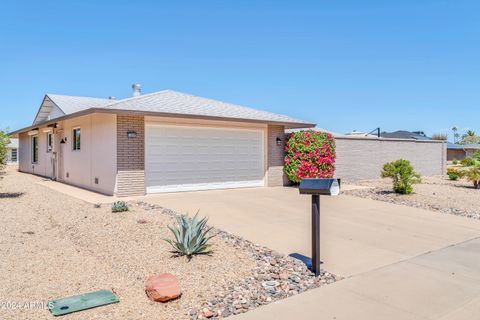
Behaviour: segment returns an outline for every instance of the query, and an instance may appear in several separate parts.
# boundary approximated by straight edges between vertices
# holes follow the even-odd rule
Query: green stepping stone
[[[80,295],[68,297],[60,299],[49,301],[50,310],[54,316],[58,316],[93,308],[101,306],[119,302],[118,297],[112,292],[108,290],[101,290],[97,291]]]

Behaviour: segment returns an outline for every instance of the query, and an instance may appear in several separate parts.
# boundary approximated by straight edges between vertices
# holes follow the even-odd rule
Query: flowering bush
[[[298,183],[305,178],[333,178],[335,167],[335,142],[333,137],[330,133],[325,133],[312,130],[305,131],[295,132],[290,134],[286,143],[286,151],[284,171],[291,182]]]

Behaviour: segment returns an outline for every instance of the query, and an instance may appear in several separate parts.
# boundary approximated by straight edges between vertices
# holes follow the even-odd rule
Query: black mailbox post
[[[312,203],[312,254],[311,258],[312,266],[312,272],[314,272],[316,277],[320,275],[320,195],[326,195],[335,196],[340,193],[340,179],[309,178],[310,179],[303,179],[300,184],[299,188],[300,194],[308,194],[312,195],[311,205]]]

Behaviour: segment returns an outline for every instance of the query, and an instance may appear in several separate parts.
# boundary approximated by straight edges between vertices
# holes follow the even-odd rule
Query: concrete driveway
[[[480,235],[480,221],[376,201],[347,196],[321,197],[321,257],[326,270],[345,277],[359,274],[473,238]],[[144,197],[144,201],[182,212],[194,213],[198,210],[210,218],[210,223],[220,228],[285,254],[297,252],[310,256],[310,196],[299,195],[297,188],[258,188],[151,195]]]

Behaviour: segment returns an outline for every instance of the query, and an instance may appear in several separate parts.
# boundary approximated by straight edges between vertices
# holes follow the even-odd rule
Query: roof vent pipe
[[[139,84],[133,84],[132,87],[133,91],[132,93],[133,97],[136,97],[141,95],[141,85]]]
[[[116,97],[114,96],[109,96],[108,99],[111,100],[116,100]]]

